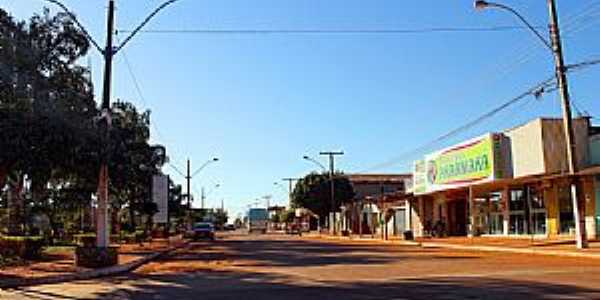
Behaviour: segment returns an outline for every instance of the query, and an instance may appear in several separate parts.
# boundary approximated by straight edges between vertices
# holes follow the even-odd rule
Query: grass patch
[[[47,246],[43,251],[44,254],[54,255],[57,254],[69,253],[74,251],[76,247],[72,246]]]

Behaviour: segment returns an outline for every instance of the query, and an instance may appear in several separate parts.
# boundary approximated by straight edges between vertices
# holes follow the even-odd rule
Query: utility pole
[[[192,209],[191,208],[191,174],[190,176],[191,170],[191,163],[189,159],[187,161],[187,174],[185,178],[186,178],[187,190],[187,202],[188,210]]]
[[[108,163],[110,159],[108,144],[110,140],[111,116],[111,109],[110,104],[113,61],[114,56],[145,26],[162,10],[168,6],[179,0],[169,0],[165,2],[152,12],[119,46],[115,47],[113,43],[113,39],[115,15],[115,0],[109,0],[108,3],[106,45],[104,49],[98,44],[77,19],[77,17],[62,3],[58,0],[44,0],[58,6],[70,17],[76,26],[80,29],[87,39],[103,56],[105,63],[103,83],[103,91],[101,109],[102,114],[100,119],[105,121],[106,131],[103,137],[103,149],[101,149],[101,155],[100,167],[97,191],[97,197],[98,205],[95,218],[92,222],[96,222],[96,246],[100,249],[106,249],[109,245],[108,222],[108,190],[109,176]]]
[[[335,152],[331,151],[329,152],[320,152],[320,155],[325,155],[329,157],[330,172],[329,176],[330,184],[331,210],[332,216],[331,214],[330,229],[331,233],[335,235],[336,234],[335,223],[335,215],[336,211],[335,204],[335,186],[334,182],[335,162],[335,156],[339,156],[344,155],[344,151]]]
[[[97,220],[96,218],[97,232],[96,242],[98,248],[107,248],[109,245],[108,222],[108,182],[109,178],[108,169],[109,152],[108,149],[109,135],[111,124],[110,98],[111,94],[112,65],[114,52],[113,42],[114,22],[114,0],[110,0],[109,4],[107,20],[107,31],[106,46],[103,53],[105,61],[105,65],[103,87],[103,98],[101,107],[106,123],[106,128],[103,157],[99,175],[99,181],[97,195],[98,203]]]
[[[201,209],[204,209],[205,207],[205,189],[203,186],[201,189]]]
[[[560,96],[562,101],[563,119],[563,123],[565,136],[567,160],[570,178],[570,186],[576,233],[576,241],[578,249],[588,248],[587,238],[585,224],[585,218],[581,216],[578,200],[578,187],[579,181],[576,175],[578,170],[576,156],[576,149],[570,104],[570,98],[563,52],[555,0],[548,0],[548,5],[550,17],[550,33],[555,60],[556,68],[556,74]]]
[[[284,178],[281,180],[289,182],[288,183],[288,192],[289,204],[291,207],[292,195],[293,187],[293,183],[300,180],[300,178]]]

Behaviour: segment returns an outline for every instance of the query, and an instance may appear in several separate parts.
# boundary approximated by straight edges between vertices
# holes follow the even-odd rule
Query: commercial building
[[[343,206],[341,210],[340,227],[342,232],[350,234],[367,235],[385,234],[394,235],[402,235],[404,231],[408,229],[408,224],[407,217],[410,213],[406,208],[404,199],[399,199],[397,195],[404,195],[409,187],[410,188],[412,180],[412,174],[353,174],[348,176],[348,178],[352,185],[355,193],[354,199],[349,203]]]
[[[491,133],[430,154],[415,163],[413,194],[410,198],[410,217],[412,230],[417,237],[436,235],[443,236],[497,236],[539,238],[573,238],[575,225],[569,184],[573,179],[577,184],[581,216],[585,221],[585,227],[589,240],[600,236],[600,168],[600,128],[592,126],[588,118],[578,118],[573,121],[574,127],[578,173],[574,178],[568,175],[565,140],[562,119],[538,118],[520,126],[497,133]]]

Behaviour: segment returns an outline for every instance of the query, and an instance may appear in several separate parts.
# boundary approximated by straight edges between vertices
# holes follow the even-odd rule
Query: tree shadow
[[[301,299],[515,299],[535,300],[540,299],[596,299],[600,297],[600,289],[591,289],[565,285],[548,284],[530,281],[520,281],[495,278],[484,278],[468,277],[397,280],[382,282],[358,282],[354,283],[313,281],[308,283],[286,275],[246,272],[217,271],[205,271],[192,274],[136,276],[124,278],[114,278],[113,282],[107,281],[106,284],[128,283],[129,287],[95,295],[99,299],[132,299],[136,300],[149,299],[284,299],[288,300]]]
[[[476,255],[455,256],[435,255],[433,250],[421,249],[411,249],[396,247],[392,245],[346,244],[335,244],[302,240],[281,240],[265,242],[258,240],[243,241],[237,240],[224,240],[218,241],[211,245],[195,245],[175,257],[165,258],[172,261],[188,261],[193,260],[204,261],[223,260],[233,256],[238,266],[265,267],[302,267],[344,265],[362,265],[383,264],[403,261],[406,257],[398,254],[418,253],[422,255],[410,257],[411,260],[428,259],[444,260],[461,259],[475,259],[480,257]],[[211,247],[218,247],[218,251],[210,251]],[[207,251],[196,251],[203,248]]]

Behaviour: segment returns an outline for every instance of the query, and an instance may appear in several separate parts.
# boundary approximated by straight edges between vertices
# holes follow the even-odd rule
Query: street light
[[[303,155],[303,159],[311,162],[317,165],[321,168],[323,172],[327,172],[327,168],[322,164],[316,160],[312,158],[309,156],[305,155],[304,157]]]
[[[111,114],[110,107],[111,87],[113,60],[114,56],[155,16],[162,10],[179,0],[170,0],[166,1],[145,18],[143,22],[119,45],[115,47],[113,44],[113,39],[115,15],[115,0],[108,0],[108,6],[106,38],[106,45],[104,49],[95,41],[82,24],[78,21],[76,17],[63,3],[58,0],[43,0],[60,7],[73,21],[82,31],[91,44],[100,52],[104,59],[105,63],[101,111],[102,111],[102,119],[105,119],[106,125],[103,144],[107,143],[109,138],[111,123]],[[106,249],[109,245],[108,222],[109,173],[108,166],[109,157],[106,145],[102,157],[99,174],[97,194],[98,203],[97,214],[96,239],[97,247],[101,249]]]
[[[525,19],[519,12],[512,8],[508,6],[498,3],[490,2],[481,0],[477,0],[474,5],[476,9],[481,11],[487,9],[491,8],[495,8],[505,10],[516,16],[521,22],[525,24],[525,25],[548,49],[554,52],[553,48],[549,41],[545,38],[543,36],[540,32],[536,30],[534,26]]]
[[[205,207],[205,200],[212,192],[221,187],[221,184],[215,184],[212,188],[205,193],[205,189],[203,186],[201,189],[201,208],[204,209]]]
[[[187,192],[188,204],[188,208],[191,208],[191,192],[190,188],[191,184],[191,179],[194,177],[205,168],[209,165],[211,164],[219,161],[219,158],[215,157],[206,162],[194,172],[190,175],[191,167],[191,162],[188,158],[187,163],[187,176],[185,176],[187,183],[187,188],[188,194]]]
[[[201,171],[207,166],[212,163],[220,161],[219,160],[219,158],[214,158],[212,159],[207,161],[193,173],[192,173],[191,177],[193,177],[199,173]]]
[[[577,185],[573,180],[577,180],[576,176],[577,172],[576,147],[572,119],[572,114],[570,106],[570,99],[568,83],[566,72],[566,67],[562,50],[562,45],[558,20],[558,15],[555,0],[547,0],[550,20],[550,42],[545,38],[520,14],[512,8],[505,5],[481,0],[477,0],[474,4],[475,8],[479,10],[490,8],[498,8],[510,12],[522,21],[543,43],[552,53],[554,57],[556,69],[556,76],[562,103],[563,117],[563,124],[565,140],[567,147],[566,151],[567,157],[568,169],[570,177],[570,187],[575,224],[577,248],[582,249],[588,247],[585,225],[585,221],[579,216],[579,209]]]

